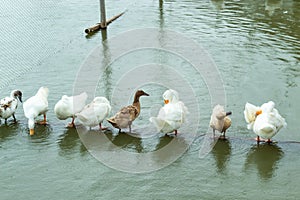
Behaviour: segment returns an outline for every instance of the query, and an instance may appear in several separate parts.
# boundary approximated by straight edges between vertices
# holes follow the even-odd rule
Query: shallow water
[[[124,15],[109,26],[106,35],[108,42],[102,42],[105,35],[100,32],[87,37],[83,30],[98,21],[99,1],[70,1],[48,2],[18,0],[13,2],[6,0],[0,10],[1,28],[0,97],[8,95],[12,89],[21,88],[24,101],[34,94],[40,86],[45,85],[50,89],[48,118],[49,126],[36,126],[36,135],[29,137],[26,119],[20,106],[16,114],[19,123],[0,124],[0,199],[54,199],[133,199],[251,199],[255,198],[270,199],[297,199],[300,194],[299,156],[300,142],[298,127],[300,70],[300,12],[300,2],[294,0],[238,1],[213,0],[209,1],[106,1],[108,18],[126,10]],[[152,96],[141,98],[142,111],[133,128],[135,134],[117,134],[116,130],[101,133],[95,129],[78,131],[64,128],[68,121],[58,121],[53,112],[54,105],[63,94],[71,95],[78,89],[76,81],[89,62],[95,63],[100,60],[96,73],[88,71],[88,75],[79,85],[90,89],[89,101],[96,95],[104,95],[112,101],[112,113],[116,112],[118,108],[131,102],[134,89],[142,88]],[[204,134],[212,132],[208,127],[214,92],[221,89],[210,86],[208,75],[196,72],[191,63],[200,59],[208,59],[199,66],[205,67],[210,58],[214,61],[218,74],[215,84],[220,84],[225,90],[226,109],[232,111],[232,126],[228,131],[228,140],[220,140],[204,158],[199,158],[199,152],[205,141],[214,142]],[[278,143],[270,145],[262,144],[258,146],[253,139],[255,135],[247,129],[243,116],[243,109],[246,101],[258,105],[272,99],[288,124],[287,128],[281,130],[274,138]],[[181,129],[178,138],[164,137],[156,132],[148,123],[148,118],[156,114],[162,103],[161,96],[167,85],[177,89],[190,111],[187,124]],[[124,50],[128,41],[137,35],[132,34],[117,47],[114,42],[128,30],[150,28],[158,32],[157,40],[153,39],[153,44],[161,45],[161,49],[147,48],[132,51],[115,58],[117,50]],[[206,52],[198,57],[195,49],[184,46],[169,35],[173,30],[182,36],[197,43]],[[136,85],[130,75],[135,73],[139,77],[152,80],[150,84]],[[157,36],[155,31],[149,31],[149,36],[138,42],[140,46],[148,46],[148,39]],[[88,57],[98,50],[102,56]],[[180,56],[179,52],[188,52],[186,57]],[[153,74],[157,66],[162,71]],[[171,146],[171,151],[162,151]]]

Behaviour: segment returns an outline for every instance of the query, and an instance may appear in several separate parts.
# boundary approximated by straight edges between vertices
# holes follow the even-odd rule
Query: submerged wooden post
[[[121,13],[113,17],[106,21],[106,15],[105,4],[105,0],[100,0],[100,23],[98,23],[95,25],[89,28],[85,29],[85,33],[89,34],[90,33],[97,31],[100,29],[104,29],[107,28],[108,25],[115,20],[124,14],[124,12]]]
[[[112,22],[124,14],[126,12],[123,12],[113,17],[106,21],[106,26],[104,27],[103,28],[101,23],[97,23],[97,24],[89,28],[85,29],[85,33],[89,34],[90,33],[96,31],[100,29],[105,28]]]
[[[101,28],[105,28],[107,27],[106,18],[105,2],[105,1],[106,0],[100,0],[100,12],[101,18],[100,16],[101,24]]]

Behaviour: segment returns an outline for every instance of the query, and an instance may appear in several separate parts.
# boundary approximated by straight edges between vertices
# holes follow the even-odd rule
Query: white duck
[[[217,130],[222,134],[224,134],[221,136],[225,138],[225,134],[227,129],[231,126],[231,120],[228,115],[230,115],[233,113],[231,112],[226,112],[224,111],[224,107],[220,105],[216,105],[213,110],[211,117],[210,123],[210,127],[213,129],[213,133],[215,136],[215,130]]]
[[[188,110],[187,108],[182,101],[179,101],[179,97],[178,92],[172,89],[168,89],[170,90],[165,91],[163,95],[164,102],[165,104],[160,110],[157,117],[152,117],[149,119],[151,123],[152,122],[159,132],[166,133],[164,134],[170,133],[174,131],[176,136],[177,134],[177,130],[182,126],[186,119],[186,115],[188,114]]]
[[[61,120],[64,120],[68,118],[72,118],[72,122],[67,126],[70,127],[75,127],[74,121],[75,119],[75,114],[81,112],[86,104],[86,99],[87,101],[88,96],[86,92],[84,92],[80,94],[75,96],[71,96],[63,95],[61,99],[57,102],[54,108],[54,112],[55,112],[57,118]]]
[[[48,110],[48,99],[49,89],[45,87],[41,87],[36,94],[36,95],[31,97],[24,102],[23,105],[24,115],[25,113],[26,118],[28,118],[28,126],[30,130],[30,135],[34,135],[34,131],[35,119],[36,117],[43,114],[44,118],[44,120],[39,124],[47,124],[46,119],[46,113]]]
[[[277,109],[275,109],[275,104],[273,101],[269,101],[269,102],[262,105],[261,107],[262,113],[257,116],[253,126],[253,130],[254,132],[257,136],[256,140],[259,142],[261,141],[260,138],[261,137],[265,139],[267,139],[268,144],[269,143],[271,142],[271,138],[279,132],[282,127],[286,127],[287,125],[284,118],[280,115]]]
[[[77,117],[77,118],[84,126],[93,127],[97,125],[99,125],[100,129],[102,130],[106,129],[101,127],[103,126],[101,124],[103,121],[109,114],[111,110],[111,107],[109,101],[104,97],[95,97],[93,101],[89,104],[84,107],[82,111],[74,115]]]
[[[5,123],[8,121],[6,120],[12,116],[14,120],[15,123],[16,121],[15,115],[14,115],[16,110],[18,106],[18,99],[22,104],[22,92],[19,90],[13,90],[10,95],[10,97],[6,97],[0,100],[0,118],[1,118],[5,119]]]

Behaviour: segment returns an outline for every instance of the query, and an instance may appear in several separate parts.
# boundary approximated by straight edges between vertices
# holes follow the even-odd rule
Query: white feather
[[[63,95],[61,99],[57,102],[54,108],[54,111],[58,119],[63,120],[73,117],[78,113],[82,111],[82,110],[86,104],[87,97],[88,99],[87,93],[84,92],[80,94],[75,96],[71,96]]]
[[[89,104],[84,107],[82,111],[76,114],[76,116],[78,119],[84,126],[93,127],[100,124],[109,114],[111,111],[111,107],[109,101],[104,97],[95,97],[93,101]]]

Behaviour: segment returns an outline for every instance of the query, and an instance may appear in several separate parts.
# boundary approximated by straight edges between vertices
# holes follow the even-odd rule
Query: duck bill
[[[262,110],[261,109],[257,111],[256,112],[256,116],[260,115],[261,113],[262,115]]]
[[[169,103],[169,100],[164,100],[164,103],[167,104]]]
[[[147,93],[145,91],[143,95],[146,96],[151,96]]]
[[[29,132],[31,136],[34,135],[34,129],[30,129],[30,131]]]
[[[230,112],[226,112],[226,116],[231,115],[232,114],[231,110]]]

